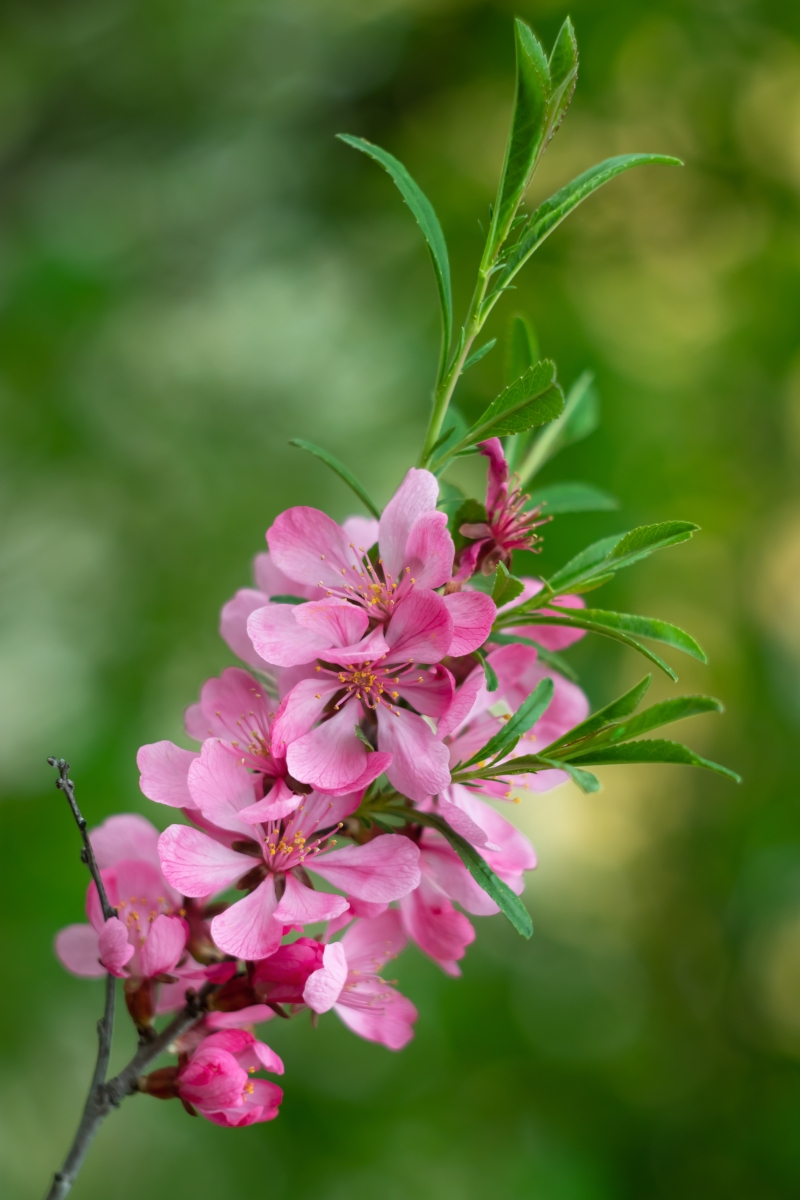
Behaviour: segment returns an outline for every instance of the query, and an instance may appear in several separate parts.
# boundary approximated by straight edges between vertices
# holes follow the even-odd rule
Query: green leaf
[[[671,763],[701,767],[725,776],[736,782],[741,782],[741,777],[730,769],[697,755],[684,745],[666,740],[655,739],[627,743],[623,745],[603,747],[579,757],[571,758],[572,763],[595,765],[609,765],[631,763]]]
[[[369,752],[373,752],[375,748],[372,744],[367,736],[358,724],[354,725],[356,737],[367,747]]]
[[[485,651],[481,648],[473,651],[474,655],[478,658],[484,668],[487,691],[491,692],[498,691],[499,683],[497,676],[492,667],[489,663]]]
[[[559,748],[585,738],[610,725],[620,722],[635,712],[648,689],[652,680],[652,675],[648,674],[636,685],[627,692],[599,710],[577,726],[567,732],[547,747],[548,755]]]
[[[462,489],[449,481],[441,480],[437,508],[447,514],[449,526],[460,507],[464,502],[466,498]]]
[[[479,361],[494,348],[497,342],[497,338],[493,338],[482,346],[469,357],[464,364],[461,370],[462,375],[468,369]]]
[[[619,501],[609,493],[588,483],[578,482],[561,482],[542,487],[530,493],[530,499],[526,507],[531,508],[543,506],[545,515],[552,515],[568,513],[594,511],[611,511],[620,508]]]
[[[517,17],[515,24],[516,78],[514,107],[503,167],[494,208],[488,246],[492,254],[505,240],[519,204],[527,188],[544,145],[551,88],[549,68],[545,54],[529,27]]]
[[[539,360],[539,344],[537,336],[530,320],[525,314],[518,313],[512,316],[508,329],[505,366],[505,379],[507,384],[511,384]]]
[[[519,472],[522,485],[526,484],[546,462],[567,446],[588,436],[596,429],[600,418],[599,398],[593,384],[594,377],[592,372],[584,371],[569,390],[562,415],[539,434],[528,453]]]
[[[583,629],[619,641],[636,650],[665,673],[672,681],[677,681],[677,675],[660,657],[625,632],[608,624],[593,621],[582,614],[588,610],[572,609],[569,616],[551,616],[548,608],[533,615],[524,615],[515,619],[515,624],[524,625],[528,624],[560,626]],[[505,614],[506,620],[510,625],[509,614]],[[563,613],[568,610],[558,610]]]
[[[307,599],[289,594],[276,594],[269,597],[270,603],[289,604],[294,605],[307,603]]]
[[[582,552],[548,580],[547,585],[555,592],[564,593],[578,583],[597,575],[612,573],[644,558],[656,551],[687,541],[699,527],[693,523],[682,521],[669,521],[637,528],[625,534],[602,539]]]
[[[541,717],[552,701],[554,690],[553,680],[546,678],[541,680],[535,689],[499,731],[478,751],[458,769],[463,770],[481,761],[506,755],[511,752],[519,740]]]
[[[602,788],[600,781],[593,773],[574,767],[570,762],[548,758],[544,761],[554,768],[566,771],[577,785],[584,793],[591,794],[599,792]]]
[[[618,175],[634,167],[653,164],[682,165],[680,160],[671,156],[659,154],[628,154],[607,159],[584,172],[541,204],[533,213],[524,235],[512,250],[504,271],[500,275],[497,286],[505,287],[554,229],[580,204],[592,193]]]
[[[533,930],[530,916],[521,899],[498,877],[474,846],[451,828],[445,819],[436,813],[424,813],[414,810],[412,819],[435,829],[443,835],[459,856],[473,877],[495,902],[517,931],[526,938],[531,938]]]
[[[527,370],[520,378],[503,390],[497,398],[492,402],[458,445],[453,453],[491,437],[520,432],[553,420],[559,416],[564,406],[563,394],[556,380],[555,364],[549,360],[543,360]]]
[[[555,105],[551,104],[554,110],[551,115],[549,137],[551,138],[557,130],[571,101],[577,80],[578,58],[577,42],[571,20],[568,16],[562,26],[556,39],[549,63],[552,87],[554,92],[562,91]]]
[[[364,139],[347,134],[338,134],[339,139],[371,157],[389,173],[412,212],[426,240],[433,265],[441,307],[443,330],[443,364],[451,341],[453,316],[450,268],[447,247],[441,226],[433,206],[402,163],[388,152]]]
[[[513,601],[524,591],[525,586],[523,582],[509,573],[502,561],[497,567],[492,597],[497,607]]]
[[[642,637],[657,641],[677,649],[703,663],[707,663],[707,657],[697,642],[687,633],[678,627],[670,623],[651,618],[602,610],[585,609],[580,611],[580,615],[597,624],[602,624],[638,637]],[[573,615],[577,610],[564,610],[553,604],[553,611],[562,615]]]
[[[519,644],[535,648],[540,660],[557,671],[573,682],[578,682],[578,675],[567,660],[557,653],[546,649],[539,643],[527,637],[516,635],[509,635],[493,632],[489,635],[491,642],[501,645]]]
[[[464,437],[468,428],[467,421],[457,406],[451,403],[447,415],[448,429],[440,436],[431,452],[431,458],[435,452],[439,456],[430,469],[438,475],[450,462],[450,457],[454,448]]]
[[[715,698],[699,695],[690,695],[672,698],[656,704],[640,713],[599,730],[588,740],[582,738],[572,750],[569,743],[564,747],[563,755],[570,758],[586,753],[588,749],[629,740],[676,721],[711,712],[718,713],[723,712],[723,706]]]
[[[359,498],[365,506],[376,518],[380,519],[381,511],[349,469],[331,454],[323,449],[303,439],[297,438],[289,440],[289,445],[307,451],[322,461],[336,473],[351,489]]]
[[[472,540],[460,532],[462,525],[486,524],[487,516],[485,506],[475,499],[469,498],[461,503],[455,511],[449,522],[450,532],[457,550],[461,549]]]

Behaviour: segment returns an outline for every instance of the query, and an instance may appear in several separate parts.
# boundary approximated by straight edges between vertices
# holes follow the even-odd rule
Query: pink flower
[[[542,518],[540,508],[525,511],[525,505],[529,498],[518,486],[509,487],[509,471],[499,438],[492,438],[478,445],[479,451],[489,459],[486,501],[486,522],[461,525],[460,531],[465,537],[478,539],[461,551],[456,580],[467,580],[478,568],[484,576],[493,573],[500,561],[510,568],[513,550],[536,550],[540,537],[533,531],[550,518]]]
[[[264,819],[263,812],[269,801],[258,801],[254,791],[255,777],[218,743],[207,742],[203,751],[207,772],[207,788],[194,792],[199,804],[196,819],[208,832],[183,825],[171,825],[161,836],[158,847],[165,877],[186,896],[208,896],[236,882],[249,893],[212,919],[211,930],[216,945],[226,953],[250,960],[262,959],[278,949],[285,926],[297,926],[338,916],[348,905],[343,896],[312,890],[305,870],[310,869],[330,883],[366,900],[386,901],[398,898],[418,883],[417,847],[407,838],[386,834],[362,846],[350,845],[334,851],[330,839],[346,816],[358,807],[361,795],[333,797],[311,792],[287,819]]]
[[[56,955],[70,972],[81,977],[97,977],[108,971],[117,976],[150,979],[172,972],[184,953],[189,928],[177,913],[182,900],[164,880],[160,870],[150,862],[138,859],[124,859],[100,871],[110,904],[118,910],[119,916],[104,921],[97,891],[93,881],[87,892],[86,909],[90,924],[71,925],[60,931],[55,940]],[[107,827],[114,821],[128,821],[128,817],[110,818]],[[137,823],[145,820],[134,818]]]
[[[281,1088],[263,1079],[251,1078],[252,1074],[261,1069],[283,1074],[283,1065],[279,1057],[265,1044],[257,1040],[251,1032],[238,1029],[229,1029],[216,1032],[205,1038],[183,1066],[178,1069],[175,1079],[176,1090],[181,1099],[206,1118],[221,1126],[239,1127],[276,1118],[283,1095]]]
[[[553,625],[528,625],[503,628],[503,633],[510,636],[519,636],[528,638],[538,643],[545,649],[557,652],[567,648],[585,636],[585,630]],[[525,586],[523,592],[512,602],[498,609],[498,615],[507,613],[539,593],[543,586],[541,581],[527,577],[520,577]],[[586,605],[583,597],[575,593],[555,597],[552,603],[562,608],[583,609]],[[551,609],[543,609],[542,612],[557,616]]]
[[[376,918],[356,921],[347,931],[340,942],[328,944],[323,949],[321,966],[309,975],[302,994],[306,1002],[318,1014],[332,1009],[350,1029],[366,1039],[379,1042],[394,1050],[402,1049],[413,1036],[412,1025],[418,1015],[415,1006],[380,977],[380,970],[403,949],[406,941],[398,911],[391,908]]]
[[[288,768],[293,777],[319,789],[335,793],[365,786],[365,771],[376,777],[383,769],[397,789],[414,800],[439,791],[449,783],[448,755],[421,714],[437,719],[449,708],[455,690],[451,674],[439,664],[427,669],[415,665],[415,660],[436,664],[448,648],[453,622],[442,598],[430,591],[416,590],[398,607],[385,632],[385,652],[371,657],[372,651],[327,650],[326,654],[338,667],[316,667],[313,678],[298,682],[283,702],[272,735],[285,742]],[[370,753],[354,729],[364,719],[378,745],[378,753]],[[321,603],[343,605],[349,619],[368,621],[365,613],[354,606],[336,600]],[[396,706],[400,697],[413,707],[414,711]]]
[[[385,630],[415,591],[429,595],[451,579],[454,549],[445,514],[437,511],[438,481],[429,471],[411,469],[381,517],[379,528],[379,560],[373,565],[365,549],[323,512],[309,507],[296,507],[281,513],[267,534],[273,562],[288,575],[307,585],[324,589],[327,601],[297,605],[272,605],[253,611],[246,625],[254,646],[263,660],[286,668],[312,662],[319,657],[332,662],[376,660],[399,640],[396,632],[391,639]],[[496,611],[489,597],[473,594],[438,597],[440,610],[450,614],[450,625],[440,630],[436,656],[421,661],[438,662],[445,653],[466,654],[484,643]]]
[[[498,906],[480,886],[444,837],[435,830],[423,828],[420,844],[421,885],[401,901],[402,920],[407,934],[450,975],[460,975],[457,960],[463,957],[475,934],[471,922],[453,907],[452,900],[473,915],[489,915],[499,912]],[[536,855],[528,839],[491,807],[462,785],[452,785],[434,804],[430,802],[422,807],[443,816],[454,829],[471,842],[493,870],[517,895],[523,891],[523,872],[536,867]]]
[[[273,954],[257,963],[253,975],[253,987],[256,994],[274,1003],[300,1005],[305,1003],[303,993],[309,976],[322,967],[324,945],[313,938],[302,937],[289,944],[281,946]]]
[[[439,734],[449,746],[451,766],[469,759],[501,729],[504,722],[502,716],[494,716],[489,710],[504,702],[509,712],[515,712],[543,678],[551,678],[554,684],[553,699],[539,721],[522,737],[509,757],[513,758],[542,751],[589,715],[589,703],[581,689],[556,672],[538,663],[536,648],[518,645],[507,645],[492,651],[487,657],[498,678],[498,690],[490,693],[485,689],[483,668],[475,668],[456,695],[461,707],[455,703],[439,726]],[[498,779],[494,781],[477,780],[472,786],[498,798],[511,798],[511,788],[525,788],[542,793],[568,780],[567,773],[557,768],[534,773]]]

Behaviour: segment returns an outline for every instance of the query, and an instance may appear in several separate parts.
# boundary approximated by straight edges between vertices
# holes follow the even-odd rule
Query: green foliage
[[[505,383],[511,384],[540,359],[539,341],[533,326],[527,315],[519,313],[512,316],[508,328],[505,364]]]
[[[511,602],[523,593],[525,586],[523,582],[509,573],[502,561],[497,566],[492,598],[498,607]]]
[[[530,493],[529,508],[543,507],[544,515],[558,515],[568,513],[595,511],[613,511],[620,507],[618,500],[607,492],[591,484],[582,482],[559,482],[537,489]]]
[[[289,594],[276,594],[269,597],[270,602],[273,603],[288,604],[293,605],[307,603],[305,598]]]
[[[472,366],[478,362],[493,349],[497,342],[497,338],[493,338],[486,343],[476,351],[467,359],[462,368],[462,374]]]
[[[707,663],[707,657],[697,642],[687,633],[673,624],[648,617],[592,609],[578,610],[578,617],[583,618],[595,624],[601,624],[615,630],[657,641],[679,650],[703,663]],[[569,610],[554,606],[552,610],[561,615],[573,616],[577,610]]]
[[[657,551],[687,541],[699,527],[693,523],[682,521],[669,521],[636,528],[622,535],[614,535],[597,541],[576,556],[546,582],[550,595],[588,589],[586,585],[595,586],[611,577],[618,570],[631,565]],[[534,600],[546,600],[544,592]]]
[[[547,649],[534,640],[518,634],[508,635],[493,631],[490,636],[492,644],[503,645],[525,645],[536,649],[538,659],[558,672],[568,679],[574,682],[578,682],[578,675],[572,666],[562,655]]]
[[[570,388],[561,416],[538,435],[525,458],[519,471],[521,484],[526,484],[546,462],[566,447],[589,436],[598,427],[600,416],[599,399],[593,384],[593,372],[585,371]]]
[[[564,404],[563,395],[557,382],[555,364],[548,360],[543,360],[527,370],[519,379],[504,389],[486,409],[452,452],[456,454],[488,438],[512,433],[521,432],[553,420],[561,414]]]
[[[322,461],[344,481],[359,498],[371,514],[379,519],[381,515],[381,511],[349,469],[331,454],[323,449],[301,438],[297,438],[289,440],[289,445],[307,451]]]
[[[669,763],[700,767],[724,776],[737,783],[741,783],[741,777],[735,772],[721,765],[697,755],[686,746],[671,741],[654,739],[627,743],[623,745],[602,747],[571,759],[573,763],[593,765],[607,765],[641,763]]]
[[[682,165],[681,160],[671,156],[659,154],[627,154],[608,159],[587,170],[553,195],[535,210],[526,226],[525,231],[510,252],[503,271],[499,277],[498,287],[505,287],[554,229],[580,204],[592,193],[618,175],[634,167],[653,164]]]
[[[549,609],[540,613],[523,615],[512,619],[511,614],[506,612],[501,619],[505,624],[518,624],[523,626],[527,624],[544,625],[542,624],[582,629],[616,640],[636,650],[666,674],[672,681],[677,681],[677,675],[661,658],[619,627],[611,623],[591,620],[586,614],[587,610],[569,610],[570,616],[552,616]],[[608,614],[613,617],[619,614]],[[561,613],[568,611],[561,609]],[[579,615],[573,616],[576,611]]]
[[[517,931],[525,938],[531,938],[533,931],[531,918],[521,899],[498,877],[478,851],[464,838],[449,826],[446,820],[437,813],[423,813],[415,810],[413,816],[414,821],[435,829],[444,836],[459,856],[473,877],[499,907]]]
[[[443,333],[440,372],[443,371],[451,340],[453,319],[450,267],[446,241],[439,221],[433,206],[402,163],[388,152],[364,139],[348,134],[338,134],[339,139],[371,157],[389,173],[415,218],[426,240],[433,265],[440,301]]]
[[[478,762],[494,758],[498,758],[511,752],[517,744],[519,740],[542,716],[552,701],[554,690],[553,680],[545,677],[506,723],[485,745],[457,769],[464,770]]]
[[[468,538],[460,532],[463,525],[473,525],[487,522],[487,515],[485,506],[475,499],[466,499],[461,502],[457,508],[453,511],[449,521],[450,532],[457,550],[461,549],[474,539]]]
[[[488,660],[487,655],[485,650],[481,648],[475,651],[474,654],[479,660],[484,669],[487,692],[494,692],[498,690],[499,682],[495,672]]]

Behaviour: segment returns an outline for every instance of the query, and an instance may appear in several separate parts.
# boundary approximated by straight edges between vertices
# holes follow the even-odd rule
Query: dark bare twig
[[[87,822],[81,813],[75,798],[73,781],[69,779],[69,763],[64,759],[49,757],[47,762],[59,771],[59,778],[56,782],[56,787],[64,793],[70,806],[73,816],[80,831],[84,844],[81,854],[81,861],[89,868],[98,891],[105,921],[117,915],[116,909],[110,905],[87,831]]]
[[[91,1144],[105,1117],[128,1096],[137,1092],[139,1076],[172,1042],[192,1026],[207,1010],[207,1001],[219,985],[207,983],[199,994],[192,989],[187,990],[185,1007],[163,1031],[151,1040],[142,1040],[131,1062],[114,1078],[106,1082],[113,1030],[115,987],[115,978],[109,973],[106,978],[105,1013],[98,1023],[98,1054],[89,1091],[79,1126],[61,1170],[55,1174],[45,1200],[63,1200],[71,1189]],[[89,869],[96,884],[105,920],[117,915],[117,910],[110,905],[87,831],[87,826],[75,799],[73,782],[68,778],[69,766],[66,760],[50,757],[47,762],[60,772],[56,785],[66,796],[84,843],[80,858]]]

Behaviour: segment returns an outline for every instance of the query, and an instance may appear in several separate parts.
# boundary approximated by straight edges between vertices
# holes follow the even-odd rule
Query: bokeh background
[[[382,171],[332,138],[341,129],[376,140],[403,159],[437,206],[450,244],[457,306],[463,313],[500,164],[512,93],[515,10],[549,43],[570,10],[583,57],[577,97],[532,189],[537,200],[607,154],[651,149],[681,155],[685,169],[647,168],[608,185],[548,241],[488,330],[501,338],[511,310],[529,311],[565,382],[593,368],[603,401],[603,429],[550,464],[540,479],[586,478],[618,494],[621,513],[561,517],[547,528],[542,571],[600,535],[662,518],[697,519],[702,535],[621,575],[603,594],[604,605],[678,621],[707,647],[709,667],[671,656],[682,681],[654,692],[705,691],[723,698],[728,713],[677,730],[693,747],[742,771],[744,786],[681,768],[606,770],[604,793],[585,798],[568,787],[525,801],[514,812],[541,855],[527,890],[536,935],[524,943],[501,918],[482,921],[458,982],[409,949],[396,965],[399,981],[421,1010],[416,1041],[400,1056],[353,1038],[331,1015],[314,1032],[304,1018],[265,1029],[287,1064],[285,1106],[274,1124],[228,1132],[144,1097],[128,1101],[104,1126],[74,1193],[77,1200],[265,1195],[274,1200],[388,1200],[730,1198],[785,1200],[800,1193],[800,815],[794,754],[800,716],[800,6],[789,0],[532,0],[103,0],[9,0],[0,7],[0,376],[3,531],[0,645],[2,889],[0,1173],[8,1200],[38,1197],[70,1141],[89,1076],[102,985],[68,978],[50,954],[54,931],[81,916],[86,875],[45,755],[68,755],[90,822],[124,809],[169,821],[138,792],[135,751],[142,742],[181,735],[181,713],[204,679],[233,660],[215,632],[220,603],[249,580],[249,564],[277,510],[296,502],[354,511],[344,485],[286,441],[304,435],[344,458],[381,502],[389,497],[420,444],[439,333],[432,275],[417,229]],[[643,663],[612,643],[585,640],[571,655],[594,704],[601,704],[643,675]],[[472,412],[503,383],[499,347],[465,378],[461,403]],[[121,1020],[115,1061],[125,1059],[132,1041]]]

